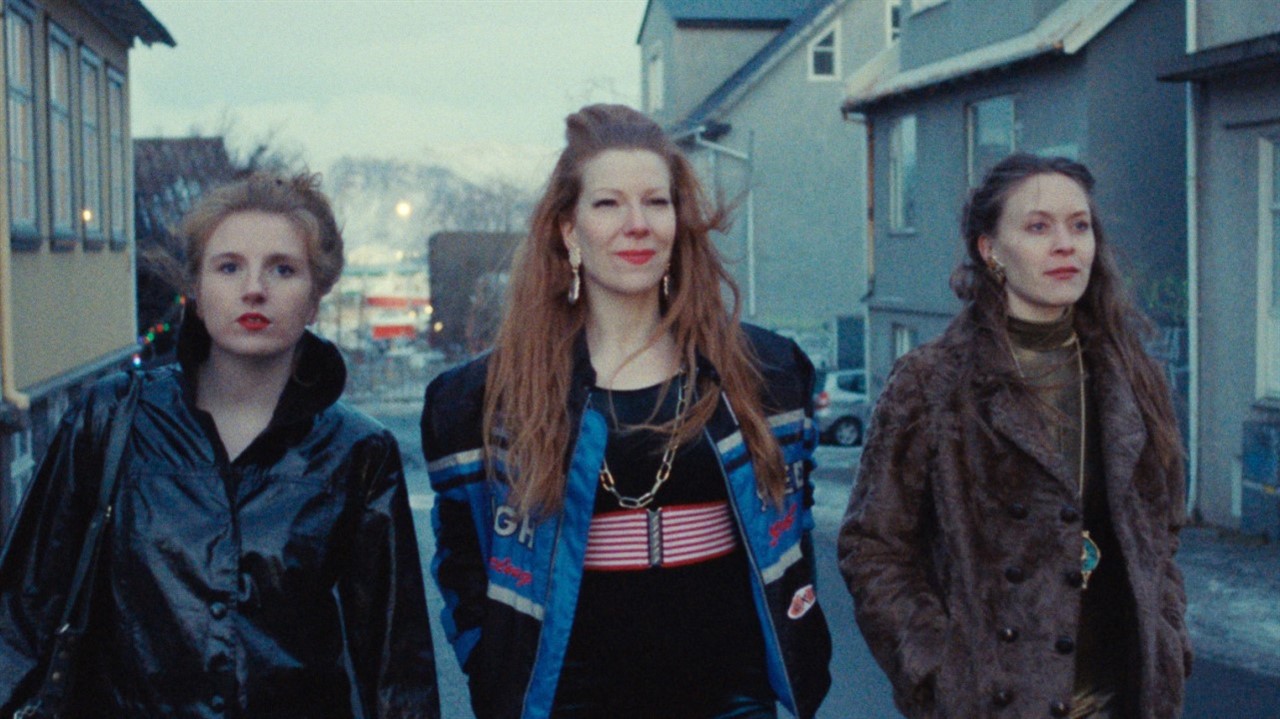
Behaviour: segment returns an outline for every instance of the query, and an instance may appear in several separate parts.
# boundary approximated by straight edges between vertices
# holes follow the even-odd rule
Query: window
[[[9,208],[15,248],[32,249],[38,246],[37,206],[35,101],[34,22],[29,10],[15,4],[8,4],[5,16],[5,52],[7,87],[9,175]]]
[[[651,113],[663,110],[664,94],[664,64],[661,44],[655,44],[649,51],[647,63],[647,111]]]
[[[838,79],[840,70],[839,45],[839,26],[835,25],[823,33],[809,45],[809,79]]]
[[[889,145],[890,203],[890,229],[894,231],[912,230],[916,225],[916,116],[908,115],[898,119],[891,128]]]
[[[108,186],[110,217],[110,247],[119,250],[127,246],[129,233],[128,198],[129,183],[126,168],[125,93],[125,76],[113,68],[107,68],[107,96]]]
[[[894,42],[899,38],[901,33],[902,11],[902,4],[903,0],[889,0],[886,7],[887,13],[887,38],[890,43]]]
[[[894,323],[892,326],[892,339],[894,355],[895,360],[903,356],[912,350],[915,346],[916,342],[914,329],[908,326]]]
[[[48,93],[49,133],[49,167],[51,224],[55,247],[70,247],[66,243],[76,236],[76,215],[73,197],[72,126],[72,94],[73,44],[69,36],[51,25],[49,35],[48,60],[49,64]]]
[[[973,187],[980,183],[986,172],[999,161],[1016,149],[1016,129],[1013,96],[1001,96],[969,105],[967,109],[968,159],[969,185]]]
[[[99,248],[103,237],[102,168],[101,154],[102,144],[99,109],[100,105],[100,77],[101,63],[96,54],[82,48],[80,67],[81,144],[82,190],[80,217],[86,248]]]
[[[1260,140],[1259,169],[1258,315],[1257,370],[1257,397],[1280,398],[1280,138]]]

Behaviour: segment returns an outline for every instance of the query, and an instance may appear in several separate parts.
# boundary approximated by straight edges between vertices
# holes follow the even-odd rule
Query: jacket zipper
[[[794,686],[789,674],[776,626],[768,603],[767,590],[741,515],[741,511],[724,465],[722,456],[708,429],[704,427],[704,435],[715,450],[714,454],[723,479],[736,524],[738,528],[756,585],[761,593],[763,612],[772,640],[773,645],[778,651],[779,662],[793,706],[798,710],[798,703]],[[721,398],[734,420],[735,431],[742,431],[727,397],[721,391]],[[751,470],[754,476],[754,465]]]

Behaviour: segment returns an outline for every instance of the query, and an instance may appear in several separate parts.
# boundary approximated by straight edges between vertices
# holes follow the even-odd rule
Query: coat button
[[[1005,578],[1012,583],[1019,583],[1025,580],[1025,573],[1023,569],[1015,566],[1007,568],[1004,573]]]
[[[1006,707],[1013,702],[1013,692],[1006,690],[998,690],[992,694],[992,701],[995,706],[1001,708]]]
[[[1055,642],[1054,647],[1057,652],[1061,654],[1069,654],[1073,652],[1075,648],[1075,641],[1069,637],[1061,636]]]
[[[1073,570],[1066,573],[1065,578],[1068,585],[1075,588],[1079,588],[1083,586],[1083,573],[1079,570]]]
[[[1013,643],[1018,639],[1019,633],[1017,629],[1012,627],[1007,627],[1000,630],[998,634],[1001,641],[1008,643]]]
[[[217,654],[210,660],[210,671],[219,673],[227,671],[231,666],[231,658],[225,654]]]
[[[1007,511],[1010,517],[1020,520],[1028,517],[1029,512],[1026,506],[1020,503],[1014,503],[1007,506]]]
[[[227,616],[228,610],[227,605],[222,602],[216,601],[209,604],[209,610],[213,618],[218,619],[222,619]]]
[[[1080,519],[1080,512],[1076,507],[1068,505],[1063,507],[1060,512],[1060,518],[1065,523],[1074,523]]]
[[[1070,706],[1067,702],[1059,701],[1055,701],[1050,704],[1050,712],[1052,716],[1060,718],[1069,716],[1070,712]]]

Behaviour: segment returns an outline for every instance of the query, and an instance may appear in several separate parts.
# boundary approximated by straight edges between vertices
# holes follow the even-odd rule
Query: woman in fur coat
[[[1093,177],[1082,164],[1062,158],[1013,155],[995,166],[969,198],[962,223],[967,258],[951,282],[964,307],[942,336],[899,359],[877,404],[860,471],[839,535],[839,564],[855,600],[857,620],[868,645],[893,684],[896,704],[909,717],[1065,717],[1162,719],[1179,715],[1192,657],[1184,620],[1186,594],[1174,557],[1184,516],[1184,471],[1174,414],[1161,370],[1143,351],[1139,338],[1146,321],[1125,297],[1093,203]]]

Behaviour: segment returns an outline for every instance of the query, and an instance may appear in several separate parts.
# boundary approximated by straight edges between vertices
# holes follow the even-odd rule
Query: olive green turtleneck
[[[1081,475],[1082,398],[1082,366],[1073,325],[1074,314],[1069,310],[1061,319],[1046,323],[1038,323],[1008,317],[1008,332],[1012,350],[1019,373],[1040,399],[1043,418],[1052,435],[1054,447],[1063,456],[1071,478],[1081,478],[1076,490],[1079,497],[1083,495],[1083,479]]]

